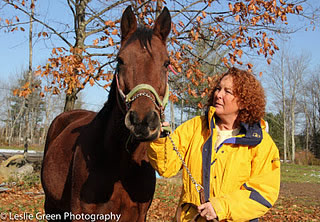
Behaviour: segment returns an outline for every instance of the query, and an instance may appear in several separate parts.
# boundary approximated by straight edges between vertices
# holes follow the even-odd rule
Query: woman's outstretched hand
[[[163,127],[167,127],[171,125],[170,124],[169,122],[162,122],[161,126],[160,130],[161,128],[161,132],[163,132]]]
[[[169,122],[163,122],[162,124],[161,122],[160,130],[161,134],[160,137],[165,137],[169,134],[170,134],[172,130],[171,130]]]

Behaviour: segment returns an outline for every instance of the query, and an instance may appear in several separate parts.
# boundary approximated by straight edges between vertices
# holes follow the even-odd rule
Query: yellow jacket
[[[214,146],[216,140],[217,134],[215,127],[214,110],[211,106],[205,116],[197,116],[179,126],[171,135],[171,136],[179,151],[196,181],[204,187],[206,191],[206,199],[211,202],[220,221],[247,221],[255,219],[264,215],[275,202],[278,197],[280,186],[280,162],[278,149],[270,136],[265,130],[265,122],[261,119],[261,123],[250,126],[246,124],[241,124],[240,134],[235,137],[227,139],[218,148],[216,153]],[[164,138],[160,138],[150,144],[148,151],[148,156],[152,166],[156,169],[159,174],[164,177],[170,177],[176,175],[183,166],[177,154],[172,148],[172,144],[168,137]],[[188,206],[187,202],[199,207],[200,203],[199,194],[196,189],[185,169],[183,169],[183,188],[179,206],[183,206],[181,216],[181,221],[189,221],[197,214],[197,210],[193,207]],[[210,174],[210,182],[206,179]],[[202,217],[199,221],[205,221]]]

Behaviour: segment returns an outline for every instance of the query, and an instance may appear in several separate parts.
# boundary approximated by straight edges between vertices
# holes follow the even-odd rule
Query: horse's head
[[[153,29],[149,29],[144,27],[137,27],[137,22],[134,14],[129,6],[123,13],[121,21],[121,47],[118,54],[118,69],[116,74],[118,89],[118,98],[122,98],[122,104],[120,104],[126,112],[125,117],[125,125],[138,140],[145,141],[156,139],[160,134],[160,122],[163,117],[164,108],[168,100],[168,95],[169,91],[167,83],[167,67],[169,64],[169,58],[166,46],[166,40],[171,28],[171,18],[168,9],[165,7],[162,12],[156,20]]]

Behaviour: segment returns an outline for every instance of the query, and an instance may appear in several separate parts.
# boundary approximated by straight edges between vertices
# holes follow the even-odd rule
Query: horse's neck
[[[118,144],[116,145],[120,145],[123,143],[124,139],[128,138],[130,134],[129,130],[126,128],[125,123],[125,116],[122,111],[121,111],[117,105],[115,105],[111,111],[107,115],[107,124],[105,132],[105,137],[108,141],[106,142],[112,142]]]
[[[103,146],[104,152],[106,152],[111,156],[116,159],[125,157],[139,164],[143,160],[147,160],[146,151],[147,147],[147,143],[141,143],[136,141],[130,137],[130,131],[126,128],[125,123],[125,115],[117,103],[117,101],[112,99],[106,103],[109,104],[103,108],[97,115],[96,121],[98,121],[99,129],[103,131]]]
[[[109,144],[112,143],[114,144],[114,148],[117,149],[119,155],[123,155],[128,156],[129,159],[140,164],[142,160],[147,160],[146,150],[147,148],[147,143],[143,142],[139,142],[135,140],[132,137],[129,130],[126,127],[124,121],[125,116],[118,106],[115,106],[109,118],[109,129],[106,133],[106,138],[105,143]]]

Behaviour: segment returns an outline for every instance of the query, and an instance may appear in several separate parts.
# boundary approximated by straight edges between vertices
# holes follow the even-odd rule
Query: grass
[[[283,163],[281,166],[281,180],[282,182],[303,183],[320,183],[320,166],[307,166],[292,164]]]

